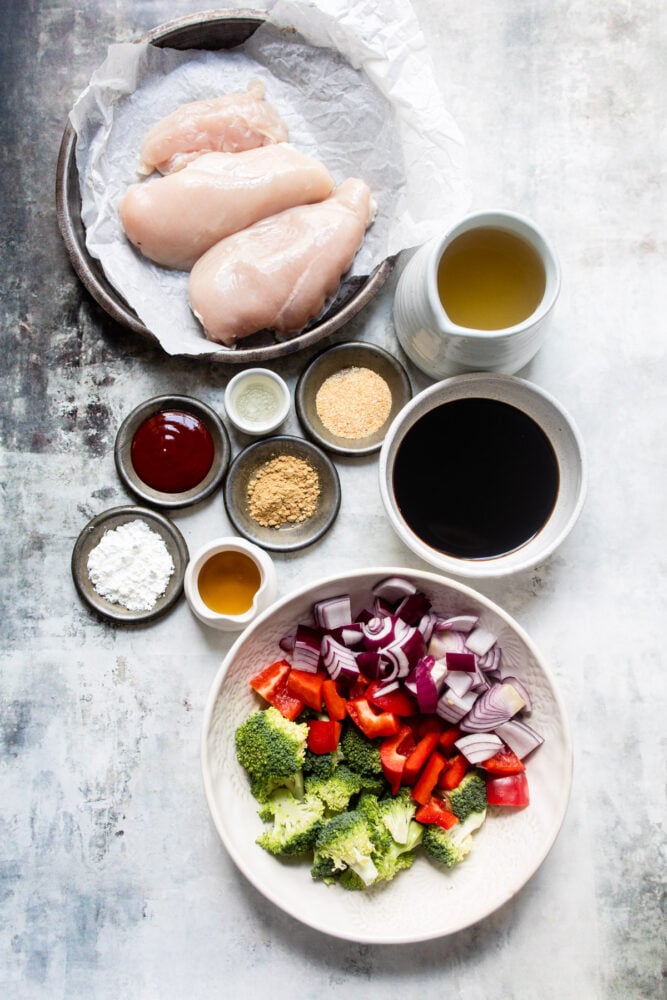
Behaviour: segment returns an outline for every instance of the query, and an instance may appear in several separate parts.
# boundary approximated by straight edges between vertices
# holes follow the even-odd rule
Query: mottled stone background
[[[666,374],[665,365],[665,6],[650,0],[605,0],[415,0],[415,9],[435,61],[437,78],[468,143],[473,206],[508,206],[534,216],[551,236],[563,258],[563,292],[551,338],[524,374],[554,393],[577,418],[589,446],[591,482],[587,509],[571,537],[550,562],[507,583],[480,586],[524,624],[552,663],[572,722],[576,759],[571,806],[557,844],[532,882],[501,910],[468,932],[418,946],[375,948],[327,939],[285,916],[244,881],[218,842],[203,799],[198,762],[200,718],[208,687],[230,640],[200,628],[184,606],[155,626],[126,631],[99,622],[76,600],[68,563],[75,538],[91,515],[129,499],[116,479],[111,448],[120,419],[142,399],[160,392],[188,392],[220,407],[229,369],[204,362],[174,361],[111,323],[83,291],[70,267],[55,223],[54,168],[68,110],[113,41],[134,39],[149,27],[198,8],[184,0],[3,1],[1,34],[2,346],[2,572],[0,576],[0,995],[10,1000],[217,997],[399,997],[528,1000],[658,998],[664,959],[665,679],[664,636]],[[336,526],[318,547],[276,559],[282,592],[326,572],[367,564],[421,565],[393,536],[381,512],[374,459],[338,462],[344,500]],[[391,323],[392,281],[377,301],[334,341],[361,336],[396,350]],[[191,548],[229,528],[220,496],[176,518]],[[278,366],[292,385],[306,354]],[[411,369],[416,390],[429,381]],[[443,476],[456,473],[442,454]]]

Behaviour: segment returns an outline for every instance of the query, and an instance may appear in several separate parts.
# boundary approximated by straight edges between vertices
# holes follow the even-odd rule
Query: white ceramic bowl
[[[275,600],[277,593],[277,579],[275,567],[269,555],[257,546],[245,539],[230,536],[215,539],[203,545],[194,553],[187,566],[184,579],[184,587],[186,599],[193,614],[203,623],[220,631],[239,631],[249,624]],[[211,557],[220,552],[238,552],[250,556],[260,571],[260,585],[254,597],[251,607],[242,614],[224,614],[211,610],[202,599],[198,586],[199,574],[205,564]]]
[[[291,399],[289,388],[284,380],[272,370],[263,368],[250,368],[240,372],[231,379],[225,390],[224,398],[225,410],[230,420],[238,430],[250,435],[259,436],[269,435],[278,429],[288,416]]]
[[[572,746],[566,715],[547,665],[529,637],[502,609],[468,587],[434,573],[384,567],[363,569],[325,578],[279,600],[246,629],[231,648],[212,684],[204,713],[201,750],[205,792],[216,829],[236,865],[265,897],[306,925],[340,938],[376,944],[420,941],[453,933],[477,922],[511,899],[538,869],[557,836],[566,811],[571,782]],[[526,764],[532,804],[524,810],[491,809],[469,857],[451,872],[439,870],[426,857],[418,856],[411,870],[400,873],[393,881],[368,892],[351,892],[311,879],[308,860],[283,862],[261,849],[254,841],[264,827],[257,814],[258,805],[250,794],[247,776],[236,760],[234,735],[237,727],[257,708],[266,706],[249,686],[248,679],[264,665],[284,656],[277,643],[301,621],[310,621],[313,601],[347,592],[351,595],[354,614],[367,604],[372,586],[383,578],[396,575],[408,578],[427,594],[437,612],[451,614],[470,612],[480,615],[482,625],[494,631],[503,649],[505,667],[526,681],[534,701],[530,723],[545,739]]]
[[[514,376],[480,372],[456,376],[434,384],[416,396],[397,416],[386,434],[379,459],[380,492],[385,509],[395,531],[409,548],[427,562],[444,572],[467,578],[483,578],[500,577],[531,568],[549,557],[568,535],[579,517],[585,498],[587,483],[587,465],[583,441],[576,424],[554,397],[534,384]],[[397,453],[408,431],[424,416],[444,404],[459,400],[478,398],[495,400],[508,404],[528,415],[542,429],[553,449],[558,467],[558,490],[553,510],[542,528],[522,545],[504,554],[486,558],[459,558],[438,549],[424,541],[406,520],[398,504],[394,489],[393,476]],[[442,462],[442,489],[455,488],[456,464],[451,454],[456,452],[456,442],[433,442],[433,460]],[[483,469],[480,469],[480,489],[488,490],[488,503],[493,504],[493,483],[483,484]]]

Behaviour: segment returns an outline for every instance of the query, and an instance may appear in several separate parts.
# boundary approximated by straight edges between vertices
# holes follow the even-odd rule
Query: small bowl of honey
[[[277,595],[277,578],[274,564],[269,555],[253,543],[241,538],[229,536],[215,539],[207,543],[195,552],[186,569],[184,583],[186,599],[193,614],[203,623],[221,631],[241,631],[274,601]]]

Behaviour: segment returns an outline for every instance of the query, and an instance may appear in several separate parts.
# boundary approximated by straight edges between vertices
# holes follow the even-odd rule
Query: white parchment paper
[[[99,260],[110,282],[134,309],[168,354],[205,354],[226,349],[208,341],[188,306],[186,273],[164,270],[141,256],[124,237],[116,206],[129,185],[136,182],[141,143],[149,127],[182,103],[245,89],[252,78],[264,80],[267,100],[275,106],[289,127],[289,142],[324,162],[338,183],[351,176],[362,177],[371,187],[378,205],[378,214],[354,263],[352,274],[365,276],[390,255],[428,240],[467,205],[468,191],[463,141],[437,89],[423,40],[410,5],[400,0],[318,0],[317,6],[303,0],[279,0],[267,14],[268,20],[242,47],[218,52],[169,50],[142,43],[114,44],[69,115],[77,136],[76,150],[88,251]]]

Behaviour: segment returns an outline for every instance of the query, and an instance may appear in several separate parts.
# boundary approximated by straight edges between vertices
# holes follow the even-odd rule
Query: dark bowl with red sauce
[[[146,400],[125,418],[117,434],[114,453],[118,474],[126,486],[147,504],[166,509],[178,509],[197,503],[213,494],[221,484],[229,465],[231,450],[228,434],[219,416],[211,407],[199,400],[188,396],[164,395]]]

